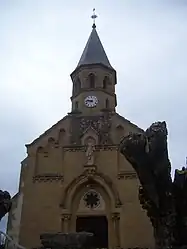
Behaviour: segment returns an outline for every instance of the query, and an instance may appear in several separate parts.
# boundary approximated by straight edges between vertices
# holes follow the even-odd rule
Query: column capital
[[[67,221],[71,219],[71,214],[62,214],[62,220]]]
[[[115,212],[113,213],[112,214],[112,220],[119,220],[120,218],[120,213]]]

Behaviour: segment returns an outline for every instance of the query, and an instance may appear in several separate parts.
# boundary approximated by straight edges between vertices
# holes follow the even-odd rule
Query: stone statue
[[[94,165],[94,153],[93,155],[95,148],[95,146],[94,146],[92,141],[89,141],[88,140],[86,153],[87,161],[86,165]]]
[[[4,191],[0,190],[0,221],[10,210],[12,205],[11,198],[10,194],[6,191]]]
[[[155,122],[145,132],[139,133],[132,133],[125,137],[123,139],[120,144],[120,151],[132,165],[138,176],[141,184],[139,191],[139,199],[142,206],[147,212],[147,214],[153,226],[156,248],[171,248],[181,246],[187,246],[187,200],[187,170],[182,172],[176,171],[174,182],[172,182],[171,174],[171,166],[168,155],[167,142],[167,128],[165,122]]]

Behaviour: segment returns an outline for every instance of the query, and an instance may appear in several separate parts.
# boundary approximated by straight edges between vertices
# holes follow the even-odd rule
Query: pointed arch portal
[[[87,175],[85,171],[85,173],[74,179],[67,187],[64,192],[64,194],[62,197],[62,199],[61,206],[66,209],[70,212],[72,204],[72,201],[77,191],[78,191],[82,188],[88,183],[89,185],[90,181],[90,180],[94,183],[101,187],[105,193],[106,193],[109,198],[112,210],[121,206],[121,203],[117,189],[114,187],[111,180],[103,174],[96,172],[92,175]]]
[[[62,197],[61,207],[62,207],[62,232],[77,231],[91,231],[94,235],[93,242],[95,247],[99,248],[104,247],[104,248],[111,247],[117,247],[120,245],[119,226],[120,209],[121,203],[118,192],[109,177],[95,170],[89,168],[85,170],[83,174],[74,179],[66,188]],[[103,197],[104,206],[100,205],[97,210],[97,208],[89,209],[82,208],[81,201],[81,197],[84,201],[83,197],[86,190],[91,188],[101,193],[100,204]],[[111,237],[111,233],[113,236]]]

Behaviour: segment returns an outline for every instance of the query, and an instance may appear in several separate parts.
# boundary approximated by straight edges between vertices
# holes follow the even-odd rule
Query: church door
[[[82,217],[77,217],[76,224],[76,231],[79,232],[86,231],[84,232],[89,232],[94,234],[93,241],[93,247],[96,248],[108,248],[108,222],[106,217],[104,216],[86,216]]]

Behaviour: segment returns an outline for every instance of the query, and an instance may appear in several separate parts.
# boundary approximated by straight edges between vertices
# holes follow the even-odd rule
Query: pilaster
[[[120,223],[119,225],[120,219],[120,213],[115,212],[113,213],[112,214],[112,221],[114,229],[115,235],[115,246],[116,248],[120,248],[120,234],[119,227]]]
[[[69,231],[69,226],[71,218],[71,214],[62,214],[62,230],[64,233],[68,233]]]

